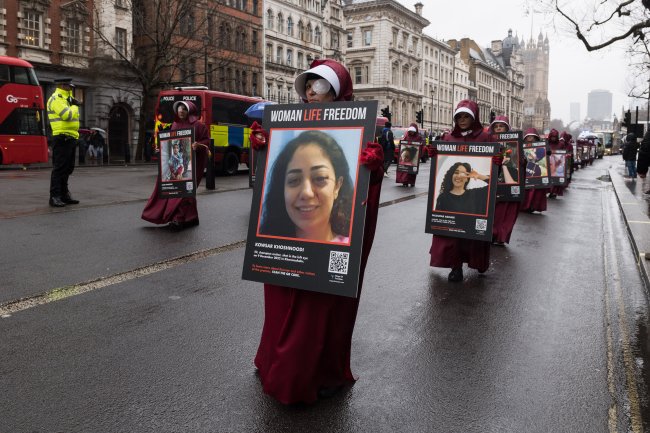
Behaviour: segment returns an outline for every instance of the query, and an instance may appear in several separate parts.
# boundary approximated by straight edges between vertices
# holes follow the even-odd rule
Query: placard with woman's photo
[[[419,155],[420,147],[418,143],[414,144],[407,140],[401,140],[398,151],[398,161],[396,171],[403,172],[410,174],[418,174],[419,170],[420,154]]]
[[[194,165],[194,153],[192,149],[192,144],[194,141],[194,130],[191,128],[172,130],[158,132],[158,140],[161,150],[158,168],[161,180],[158,192],[160,198],[188,197],[195,196],[196,192],[196,174],[192,168]]]
[[[365,214],[364,202],[367,197],[370,171],[359,163],[359,156],[366,143],[373,141],[378,101],[276,105],[265,107],[263,127],[269,134],[268,147],[255,153],[257,167],[242,277],[249,280],[351,297],[357,297]]]
[[[492,157],[499,152],[499,143],[471,143],[434,141],[434,145],[438,154],[432,158],[425,232],[445,236],[489,241],[492,237],[492,229],[497,188],[498,167],[492,162]]]
[[[550,184],[554,186],[563,186],[567,183],[569,167],[568,163],[569,159],[566,150],[555,150],[548,156]]]
[[[531,189],[548,188],[550,185],[548,169],[547,147],[547,143],[543,141],[538,142],[524,143],[523,145],[524,157],[526,164],[525,166],[526,176],[525,180],[527,189]]]
[[[497,197],[499,201],[510,201],[519,202],[523,200],[525,187],[525,175],[521,168],[520,160],[523,153],[523,136],[522,131],[509,131],[509,132],[497,134],[496,139],[500,143],[501,147],[500,151],[503,156],[503,164],[499,170],[497,192]]]

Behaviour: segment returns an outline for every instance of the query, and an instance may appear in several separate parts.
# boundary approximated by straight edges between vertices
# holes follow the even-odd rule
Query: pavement
[[[650,176],[644,179],[638,177],[634,179],[625,178],[627,172],[624,163],[620,155],[604,157],[610,159],[610,167],[608,171],[627,230],[631,244],[637,259],[637,264],[647,291],[650,291],[650,195],[643,192],[650,191]]]

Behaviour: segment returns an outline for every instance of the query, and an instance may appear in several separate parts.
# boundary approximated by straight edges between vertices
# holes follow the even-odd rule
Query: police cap
[[[75,86],[72,82],[72,78],[59,78],[54,80],[54,82],[58,85],[66,85],[74,88]]]

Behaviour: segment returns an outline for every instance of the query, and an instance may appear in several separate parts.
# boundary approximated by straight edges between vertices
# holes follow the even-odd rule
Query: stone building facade
[[[415,11],[410,10],[393,0],[348,0],[343,3],[347,30],[346,63],[352,74],[356,100],[379,100],[379,107],[389,107],[394,125],[407,125],[416,120],[416,112],[422,109],[424,96],[423,81],[423,50],[422,29],[430,23],[422,15],[423,3],[415,3]]]
[[[265,72],[264,81],[264,98],[285,104],[299,102],[293,87],[295,77],[310,66],[312,60],[320,58],[331,58],[344,63],[345,37],[343,10],[340,0],[269,0],[265,2],[264,19],[265,41],[264,54]]]
[[[423,96],[424,124],[427,129],[437,134],[449,128],[450,123],[453,116],[454,104],[454,91],[458,91],[456,87],[456,51],[444,42],[423,34]]]
[[[132,144],[137,140],[138,128],[136,120],[139,116],[140,100],[138,93],[131,80],[118,78],[108,81],[104,79],[97,73],[109,64],[116,65],[117,59],[113,54],[102,51],[99,33],[107,37],[107,41],[114,45],[129,47],[132,40],[132,22],[130,10],[115,1],[99,0],[94,2],[80,1],[65,2],[54,0],[7,0],[0,11],[0,21],[3,27],[0,31],[0,54],[22,58],[32,63],[46,98],[55,90],[54,79],[72,77],[75,83],[75,97],[81,101],[80,122],[83,127],[100,127],[108,132],[106,159],[117,156],[121,158],[130,153]]]

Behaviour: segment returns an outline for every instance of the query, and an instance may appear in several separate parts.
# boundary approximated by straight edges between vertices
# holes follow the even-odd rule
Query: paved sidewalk
[[[81,208],[137,201],[146,201],[152,193],[156,179],[158,167],[153,164],[135,164],[126,166],[114,165],[94,166],[84,165],[76,167],[69,180],[69,186],[73,197],[81,201],[81,204],[57,208],[48,207],[51,167],[30,167],[25,170],[16,167],[0,168],[0,196],[3,200],[0,204],[0,219],[39,214],[69,211]],[[215,180],[215,190],[206,190],[204,179],[198,189],[200,195],[240,189],[248,189],[248,171],[242,168],[237,176],[218,176]]]
[[[619,206],[624,216],[629,236],[634,250],[637,255],[638,265],[647,290],[650,290],[650,194],[643,194],[650,189],[650,176],[645,179],[638,178],[635,180],[623,178],[627,173],[623,160],[619,157],[609,157],[616,158],[612,160],[612,167],[608,170],[618,200]]]

